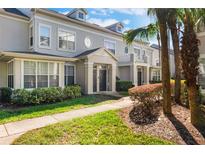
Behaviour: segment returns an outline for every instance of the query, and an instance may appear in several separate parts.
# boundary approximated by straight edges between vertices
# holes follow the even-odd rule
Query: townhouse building
[[[5,9],[0,9],[0,87],[10,87],[16,89],[22,88],[29,89],[47,87],[62,87],[74,84],[79,84],[85,94],[93,94],[103,92],[116,92],[116,78],[123,80],[128,80],[132,81],[134,85],[148,84],[150,80],[160,80],[161,76],[161,68],[159,60],[160,55],[158,49],[146,43],[136,41],[131,45],[127,46],[122,37],[123,24],[119,22],[107,27],[102,27],[98,25],[87,22],[85,16],[89,13],[84,9],[74,9],[66,15],[53,11],[45,9],[22,9],[9,8]]]

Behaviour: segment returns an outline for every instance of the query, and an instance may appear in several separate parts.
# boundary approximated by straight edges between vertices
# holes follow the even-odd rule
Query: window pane
[[[59,48],[63,49],[74,50],[75,50],[75,35],[71,33],[64,31],[59,31]]]
[[[38,70],[37,68],[38,72],[38,75],[48,75],[48,63],[46,62],[38,62]]]
[[[80,19],[84,19],[84,14],[80,12],[79,13],[79,17]]]
[[[52,75],[58,75],[59,73],[59,64],[57,63],[49,63],[49,74]]]
[[[36,88],[36,76],[34,75],[24,75],[24,88]]]
[[[38,80],[38,88],[48,87],[48,75],[38,75],[37,82]]]
[[[50,46],[50,28],[49,27],[41,26],[40,27],[40,45],[43,46]]]
[[[50,83],[50,87],[58,87],[59,85],[59,76],[57,75],[50,75],[49,77]]]
[[[9,75],[13,75],[13,62],[10,62],[8,65],[8,73]]]
[[[74,83],[74,66],[70,66],[66,65],[64,68],[65,68],[65,85],[73,85]]]
[[[106,41],[104,42],[105,48],[109,50],[115,54],[115,43],[113,42]]]
[[[29,61],[25,61],[24,64],[24,74],[27,75],[35,75],[36,73],[36,62]]]
[[[8,87],[10,88],[14,88],[13,83],[14,85],[14,76],[12,75],[8,75]]]

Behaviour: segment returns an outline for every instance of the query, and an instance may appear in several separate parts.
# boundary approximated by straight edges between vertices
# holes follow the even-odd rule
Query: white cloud
[[[97,9],[93,9],[90,13],[94,15],[99,15],[108,16],[114,12],[114,11],[110,9],[99,8]]]
[[[128,25],[130,22],[130,20],[128,19],[126,19],[122,21],[125,25]]]
[[[65,15],[69,13],[71,11],[60,11],[58,12]]]
[[[106,19],[93,18],[89,18],[87,21],[91,23],[93,23],[101,26],[104,27],[108,26],[117,22],[118,22],[118,20],[110,18]]]
[[[147,9],[138,8],[134,9],[136,8],[113,8],[112,10],[116,11],[116,12],[125,14],[134,15],[146,15]]]

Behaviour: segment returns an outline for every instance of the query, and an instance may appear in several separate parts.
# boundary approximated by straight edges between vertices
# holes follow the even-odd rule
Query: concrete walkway
[[[90,107],[77,110],[56,114],[40,117],[38,118],[28,119],[20,121],[8,123],[1,125],[0,126],[0,144],[10,144],[17,138],[24,133],[30,130],[31,130],[47,126],[48,125],[53,124],[64,121],[69,120],[71,120],[75,118],[82,117],[105,111],[119,109],[127,107],[132,105],[132,103],[129,97],[126,97],[122,98],[116,102],[110,104],[106,104],[94,107]]]

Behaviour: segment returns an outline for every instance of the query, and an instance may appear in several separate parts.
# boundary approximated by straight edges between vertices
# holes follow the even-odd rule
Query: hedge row
[[[75,86],[68,86],[64,88],[53,88],[55,87],[49,88],[39,88],[32,90],[28,90],[22,89],[12,90],[14,91],[10,93],[10,92],[9,88],[1,88],[1,100],[5,100],[1,102],[6,102],[8,103],[21,105],[32,104],[36,104],[51,103],[58,102],[62,101],[66,99],[80,97],[81,95],[81,87],[77,85],[73,85]]]
[[[116,82],[116,90],[119,91],[129,91],[127,90],[133,87],[133,85],[131,81],[124,81],[120,80]]]

